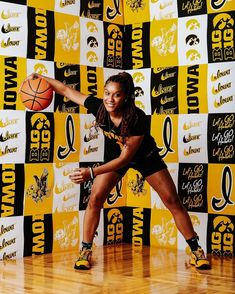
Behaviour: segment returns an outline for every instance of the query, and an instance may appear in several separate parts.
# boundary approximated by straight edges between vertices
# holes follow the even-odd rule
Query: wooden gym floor
[[[182,251],[175,251],[167,249],[157,248],[144,246],[141,250],[133,249],[129,243],[116,246],[111,246],[97,247],[93,254],[93,266],[91,270],[87,271],[77,271],[72,268],[77,256],[77,252],[70,252],[39,255],[11,261],[0,261],[0,294],[34,293],[47,294],[54,293],[58,294],[77,293],[81,294],[86,293],[94,294],[97,293],[123,294],[128,293],[143,294],[145,293],[176,294],[210,294],[235,293],[235,258],[224,259],[216,257],[211,257],[212,269],[204,271],[197,270],[193,267],[189,265],[189,257]]]

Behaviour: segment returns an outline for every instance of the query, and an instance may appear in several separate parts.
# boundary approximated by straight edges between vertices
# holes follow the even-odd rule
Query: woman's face
[[[123,105],[125,98],[125,94],[121,88],[120,84],[116,82],[110,82],[105,86],[104,91],[104,95],[103,102],[105,106],[106,109],[109,113],[114,112],[114,113],[120,111],[120,110]]]

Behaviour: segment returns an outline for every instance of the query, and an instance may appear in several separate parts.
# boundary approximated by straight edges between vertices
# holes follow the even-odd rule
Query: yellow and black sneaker
[[[191,255],[190,264],[195,266],[198,269],[209,269],[211,268],[210,263],[206,257],[202,248],[201,247],[197,247],[199,248],[195,251],[192,251]]]
[[[76,269],[78,269],[87,270],[91,268],[91,260],[92,250],[90,249],[82,249],[80,252],[78,259],[75,264],[74,267]]]

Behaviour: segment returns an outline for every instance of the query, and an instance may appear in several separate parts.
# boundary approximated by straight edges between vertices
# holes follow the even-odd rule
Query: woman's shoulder
[[[89,95],[84,102],[85,109],[86,107],[89,110],[94,110],[94,108],[96,108],[100,106],[103,102],[103,99],[97,97],[93,95]]]
[[[135,108],[136,110],[137,117],[142,118],[143,118],[147,117],[146,113],[141,109],[140,108],[136,106]]]

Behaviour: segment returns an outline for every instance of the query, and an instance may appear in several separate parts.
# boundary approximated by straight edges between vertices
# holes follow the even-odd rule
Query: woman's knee
[[[99,193],[92,193],[89,200],[88,205],[90,208],[95,209],[100,209],[102,208],[106,198],[104,198],[104,196]]]
[[[165,205],[169,210],[173,212],[175,211],[182,210],[183,208],[182,204],[177,194],[178,193],[176,193],[172,194],[164,195],[166,196],[162,198],[164,199],[162,199]]]

